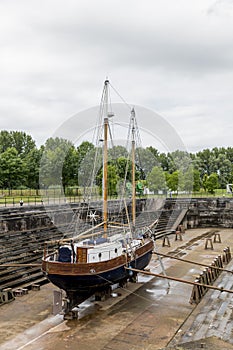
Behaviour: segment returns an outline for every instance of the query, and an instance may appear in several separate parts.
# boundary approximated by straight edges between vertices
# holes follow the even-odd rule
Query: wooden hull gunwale
[[[153,241],[148,241],[142,246],[135,250],[134,258],[124,255],[111,260],[102,262],[85,264],[75,263],[65,263],[50,261],[42,261],[42,269],[52,283],[67,292],[71,291],[88,295],[93,293],[98,290],[100,290],[107,286],[121,281],[130,277],[130,271],[125,269],[125,265],[140,269],[144,269],[149,263],[152,255],[153,245]]]

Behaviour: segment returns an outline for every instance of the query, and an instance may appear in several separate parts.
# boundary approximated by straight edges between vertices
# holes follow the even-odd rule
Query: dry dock
[[[14,302],[0,306],[0,350],[22,350],[61,350],[65,349],[96,350],[129,350],[182,349],[233,349],[233,295],[225,292],[209,290],[198,305],[189,303],[193,287],[187,284],[146,276],[139,276],[139,284],[129,284],[126,289],[118,289],[119,296],[111,298],[103,302],[96,302],[91,299],[80,306],[79,320],[63,321],[62,315],[52,316],[53,293],[54,287],[50,284],[41,287],[41,291],[30,291],[28,295],[18,296]],[[229,245],[233,251],[233,229],[217,229],[221,236],[221,243],[214,243],[213,249],[205,249],[206,238],[204,234],[214,230],[206,228],[189,230],[183,235],[183,241],[175,240],[174,235],[170,237],[171,247],[162,247],[162,240],[156,242],[158,251],[165,254],[171,252],[187,259],[208,264]],[[203,269],[196,265],[189,264],[168,258],[162,259],[167,275],[193,281]],[[216,281],[214,285],[233,290],[233,274],[222,272]],[[161,273],[161,266],[155,254],[150,265],[151,272]],[[226,268],[233,270],[233,259]],[[199,240],[195,239],[199,236]]]

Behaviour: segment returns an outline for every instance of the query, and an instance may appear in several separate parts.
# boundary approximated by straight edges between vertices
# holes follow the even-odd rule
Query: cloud
[[[85,1],[56,1],[52,0],[33,2],[28,0],[10,1],[2,0],[0,4],[0,75],[0,121],[1,129],[16,129],[25,130],[34,136],[38,144],[43,143],[59,125],[72,115],[84,109],[97,105],[100,100],[102,85],[106,75],[128,103],[144,106],[162,114],[169,123],[181,134],[189,148],[194,149],[210,146],[231,145],[231,138],[228,131],[232,119],[233,51],[233,23],[230,16],[223,16],[224,12],[231,13],[232,1],[224,1],[198,0],[194,2],[183,0],[134,1],[113,0]],[[198,131],[199,123],[208,136],[200,138]],[[221,132],[216,138],[215,124]],[[112,96],[115,102],[119,102],[118,96]]]
[[[229,18],[233,16],[233,1],[231,0],[216,0],[207,10],[207,14],[212,15],[214,15],[222,17]]]

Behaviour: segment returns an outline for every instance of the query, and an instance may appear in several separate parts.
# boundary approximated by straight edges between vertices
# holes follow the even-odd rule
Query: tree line
[[[21,131],[10,131],[2,130],[0,134],[0,187],[4,189],[31,188],[38,189],[42,186],[46,188],[61,184],[65,188],[76,186],[89,187],[93,185],[98,186],[101,193],[102,187],[102,146],[98,147],[87,141],[82,142],[77,148],[71,141],[59,138],[49,138],[44,145],[37,147],[35,142],[31,136]],[[136,148],[136,177],[138,189],[145,187],[157,194],[163,191],[177,191],[196,192],[202,189],[212,194],[216,188],[225,189],[227,184],[233,182],[233,147],[207,149],[194,153],[177,150],[173,152],[161,153],[151,146],[144,148]],[[108,165],[109,185],[109,193],[114,194],[119,193],[120,188],[125,182],[130,190],[131,174],[131,166],[127,149],[122,146],[114,146],[109,151]],[[97,171],[93,174],[93,164],[96,164]]]

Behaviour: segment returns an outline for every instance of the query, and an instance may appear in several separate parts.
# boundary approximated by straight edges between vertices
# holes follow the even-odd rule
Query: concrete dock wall
[[[147,211],[154,212],[161,209],[161,205],[165,210],[180,209],[187,209],[187,213],[183,220],[183,224],[186,228],[211,227],[220,227],[233,228],[233,199],[229,198],[203,198],[191,199],[189,198],[160,200],[150,199],[137,199],[137,212]],[[20,231],[46,227],[47,228],[53,225],[69,224],[79,215],[85,217],[87,213],[87,206],[85,202],[80,204],[58,205],[52,205],[48,207],[40,206],[5,208],[0,208],[0,233],[11,231]],[[101,218],[101,202],[93,202],[89,208],[97,212]],[[113,217],[117,214],[116,209],[118,205],[118,201],[113,201],[110,210]],[[130,204],[128,209],[130,214]]]

